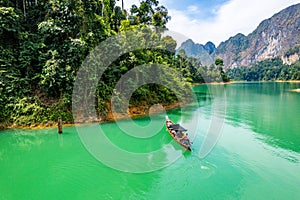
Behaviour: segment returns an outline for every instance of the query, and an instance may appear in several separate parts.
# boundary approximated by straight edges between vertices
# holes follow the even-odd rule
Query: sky
[[[194,42],[204,44],[209,41],[213,42],[217,46],[222,42],[239,33],[246,35],[254,31],[260,22],[271,17],[283,9],[294,4],[300,3],[300,0],[159,0],[160,4],[165,6],[168,10],[171,18],[166,27],[171,31],[179,33],[193,40]],[[128,9],[133,4],[139,5],[139,0],[124,0],[125,8]]]

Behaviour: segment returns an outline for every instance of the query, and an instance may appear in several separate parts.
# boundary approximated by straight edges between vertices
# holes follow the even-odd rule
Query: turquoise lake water
[[[99,125],[72,127],[64,127],[62,135],[58,135],[56,129],[49,128],[41,130],[6,130],[0,132],[0,200],[13,199],[173,199],[300,199],[300,94],[288,91],[300,87],[300,83],[273,83],[238,83],[227,85],[200,85],[194,87],[196,98],[195,102],[181,109],[176,109],[167,111],[169,118],[180,123],[189,130],[189,135],[193,142],[192,152],[187,152],[170,137],[164,126],[164,113],[137,118],[132,121],[144,130],[139,138],[133,127],[133,135],[121,129],[120,125],[130,127],[128,119],[115,123],[106,123]],[[89,133],[100,128],[102,132],[94,136]],[[148,127],[149,123],[153,124],[158,130]]]

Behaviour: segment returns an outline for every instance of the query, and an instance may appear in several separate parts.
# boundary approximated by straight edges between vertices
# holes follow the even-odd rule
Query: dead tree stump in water
[[[62,120],[60,116],[58,119],[58,133],[61,134],[62,132]]]

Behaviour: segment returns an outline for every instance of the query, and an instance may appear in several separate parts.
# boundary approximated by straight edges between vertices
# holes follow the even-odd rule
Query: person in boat
[[[189,140],[185,139],[181,139],[181,143],[184,145],[189,146],[190,145]]]
[[[189,134],[183,134],[182,139],[188,139],[187,135]]]
[[[177,131],[173,130],[171,132],[174,137],[176,133],[176,132]]]
[[[167,127],[170,128],[171,123],[172,125],[171,121],[167,121]]]
[[[189,140],[187,136],[189,134],[183,134],[181,131],[180,134],[177,134],[178,137],[177,137],[182,144],[186,146],[189,146],[190,144]]]

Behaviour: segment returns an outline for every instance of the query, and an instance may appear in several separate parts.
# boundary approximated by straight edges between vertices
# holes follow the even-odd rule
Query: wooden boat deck
[[[187,130],[183,128],[183,127],[178,124],[176,124],[172,121],[166,116],[166,126],[169,133],[173,139],[177,141],[180,145],[184,147],[186,150],[191,151],[191,143],[186,133],[185,133]]]

